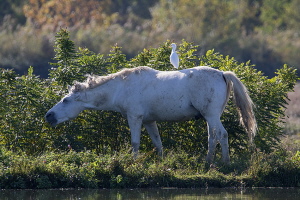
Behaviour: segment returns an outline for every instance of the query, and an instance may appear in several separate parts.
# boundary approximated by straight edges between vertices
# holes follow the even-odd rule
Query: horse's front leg
[[[144,123],[144,125],[148,133],[149,134],[154,145],[155,146],[158,153],[158,155],[162,156],[163,155],[163,151],[161,139],[159,133],[156,122],[154,121],[152,122]]]
[[[131,141],[133,152],[135,157],[137,156],[140,144],[141,127],[142,125],[143,116],[141,115],[129,115],[127,118],[131,134]]]

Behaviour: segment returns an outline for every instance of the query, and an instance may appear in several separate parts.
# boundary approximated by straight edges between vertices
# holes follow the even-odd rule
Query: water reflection
[[[131,189],[109,190],[104,189],[96,190],[72,190],[74,189],[66,190],[0,190],[0,200],[10,200],[14,199],[23,200],[80,200],[78,199],[87,200],[162,200],[206,200],[227,199],[236,200],[234,199],[253,200],[285,199],[292,200],[298,200],[300,196],[300,189],[290,188],[269,188],[265,189],[257,188],[242,189],[244,190],[227,188],[223,189],[188,189],[166,188],[160,189]]]

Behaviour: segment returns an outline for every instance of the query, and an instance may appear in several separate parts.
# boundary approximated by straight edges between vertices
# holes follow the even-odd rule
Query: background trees
[[[11,67],[18,69],[22,74],[30,64],[35,67],[35,72],[45,77],[49,75],[47,71],[50,67],[48,63],[54,55],[53,50],[55,32],[62,28],[68,27],[71,32],[71,39],[79,46],[86,47],[92,51],[98,53],[107,54],[115,43],[122,47],[124,54],[131,58],[146,48],[157,47],[168,39],[177,42],[185,39],[199,45],[197,49],[197,55],[203,55],[208,49],[213,49],[225,55],[231,55],[241,62],[251,61],[256,64],[256,68],[263,71],[267,75],[272,77],[277,69],[285,63],[297,68],[299,61],[298,53],[300,48],[299,23],[299,0],[284,0],[280,1],[264,0],[230,0],[226,1],[218,0],[203,1],[187,0],[175,0],[171,1],[163,0],[148,1],[144,0],[128,0],[124,1],[106,0],[78,0],[74,1],[68,0],[64,1],[52,0],[2,0],[0,6],[0,32],[0,66],[4,68]]]

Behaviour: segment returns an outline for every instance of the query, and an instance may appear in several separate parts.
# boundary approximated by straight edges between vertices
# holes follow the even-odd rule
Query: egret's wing
[[[176,52],[174,51],[173,53],[173,50],[170,56],[170,61],[173,66],[177,69],[179,66],[179,58]]]

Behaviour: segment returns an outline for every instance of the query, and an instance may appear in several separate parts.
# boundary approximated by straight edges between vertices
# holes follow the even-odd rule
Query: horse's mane
[[[106,76],[88,75],[86,81],[82,82],[79,82],[75,81],[74,84],[71,89],[71,92],[78,92],[83,91],[88,89],[92,89],[97,87],[109,81],[119,77],[122,79],[126,79],[128,76],[129,75],[133,73],[138,74],[142,72],[140,71],[144,71],[151,70],[152,68],[145,66],[139,66],[141,67],[131,68],[126,68],[116,73],[110,74]]]

